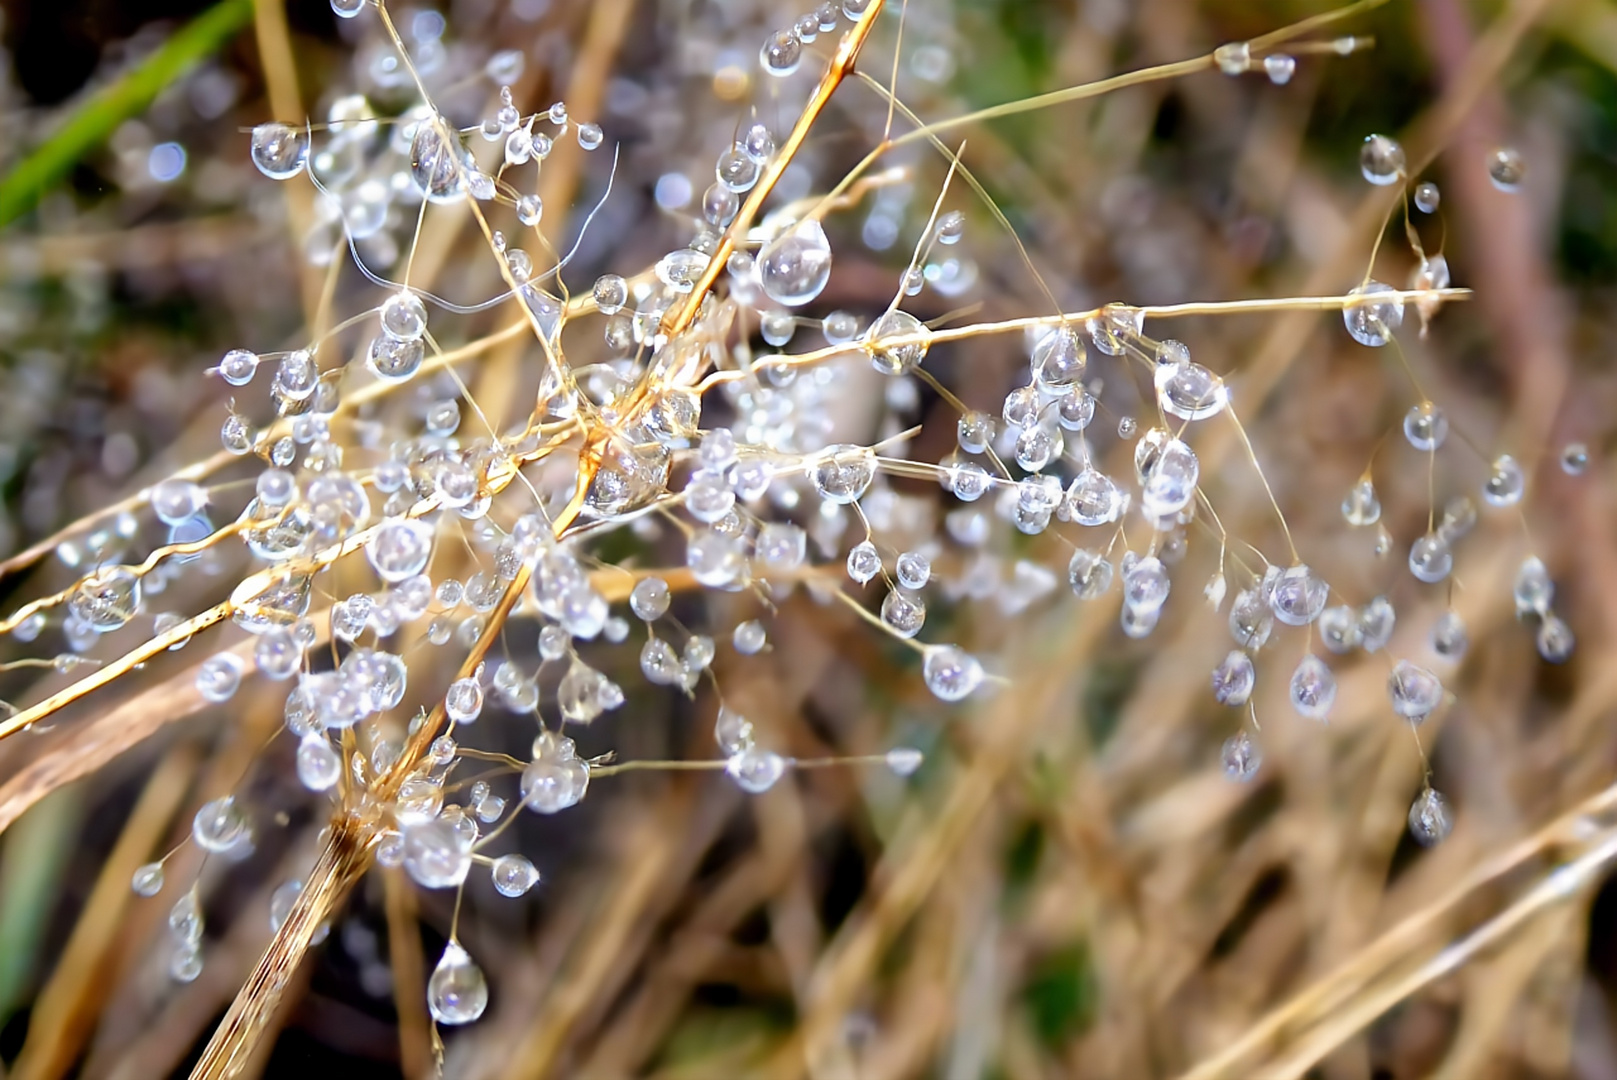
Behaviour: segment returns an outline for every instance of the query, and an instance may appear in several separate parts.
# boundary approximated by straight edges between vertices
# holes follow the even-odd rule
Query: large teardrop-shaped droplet
[[[820,294],[829,279],[832,257],[830,244],[820,223],[813,219],[805,219],[764,248],[756,263],[758,275],[764,292],[775,302],[788,306],[798,306],[809,303]]]
[[[477,1020],[485,1010],[488,999],[488,988],[483,972],[457,942],[450,941],[428,982],[428,1003],[433,1019],[442,1024],[459,1025]]]

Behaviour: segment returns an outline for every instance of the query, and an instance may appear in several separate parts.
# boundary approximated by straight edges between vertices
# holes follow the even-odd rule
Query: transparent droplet
[[[302,882],[295,878],[284,883],[272,892],[270,903],[270,925],[272,933],[278,933],[289,917],[293,907],[302,891]]]
[[[1467,650],[1469,642],[1468,635],[1463,619],[1456,613],[1451,611],[1444,614],[1433,627],[1431,640],[1433,650],[1440,656],[1450,660],[1459,660]]]
[[[169,967],[169,974],[176,982],[185,983],[193,982],[200,974],[203,966],[203,956],[199,941],[180,945],[171,956]]]
[[[925,682],[934,695],[944,701],[959,701],[973,692],[983,681],[983,670],[980,663],[975,657],[954,645],[926,646],[923,666]]]
[[[448,814],[432,818],[441,804],[441,786],[428,783],[425,794],[417,794],[416,789],[407,795],[401,788],[401,805],[410,799],[410,805],[402,805],[408,814],[414,813],[415,823],[404,826],[403,865],[413,880],[425,888],[448,888],[458,886],[465,878],[471,864],[471,846],[476,837],[462,832]],[[412,809],[419,804],[419,811]]]
[[[1449,429],[1449,423],[1443,410],[1430,401],[1411,407],[1404,417],[1403,428],[1407,440],[1415,449],[1425,452],[1435,451],[1443,445]]]
[[[769,790],[782,777],[787,763],[779,755],[750,744],[730,756],[727,762],[726,771],[744,791],[756,794]]]
[[[671,603],[671,593],[667,582],[660,577],[650,576],[639,580],[630,594],[630,605],[636,616],[648,622],[656,620],[666,613]]]
[[[491,877],[496,890],[506,897],[516,898],[525,894],[538,882],[540,875],[531,861],[521,854],[512,853],[501,856],[495,860],[491,868]]]
[[[475,159],[457,132],[452,130],[447,122],[432,115],[418,120],[410,151],[411,176],[417,188],[429,201],[447,204],[457,202],[466,197],[469,178],[479,175]],[[440,125],[452,132],[448,142],[440,132]]]
[[[1074,385],[1082,378],[1087,366],[1087,349],[1075,329],[1062,325],[1049,330],[1040,337],[1032,352],[1032,369],[1035,382],[1040,388],[1052,393],[1064,390]]]
[[[383,581],[397,583],[421,573],[431,556],[433,528],[424,521],[413,519],[386,521],[366,545],[367,558]]]
[[[1178,438],[1169,437],[1157,443],[1143,439],[1136,448],[1135,460],[1141,484],[1140,509],[1149,517],[1161,519],[1178,513],[1189,505],[1195,496],[1199,479],[1199,461],[1189,446]]]
[[[849,577],[862,586],[881,572],[882,564],[878,550],[871,541],[867,540],[854,546],[849,553],[846,566]]]
[[[1262,755],[1258,746],[1244,730],[1224,742],[1221,754],[1221,761],[1226,776],[1238,782],[1247,782],[1255,777],[1261,765]]]
[[[873,323],[866,335],[867,345],[873,367],[881,374],[892,376],[901,375],[918,366],[927,353],[927,328],[922,322],[907,312],[895,309],[887,312]],[[886,344],[883,339],[899,337],[918,339],[905,344]]]
[[[111,566],[97,570],[82,580],[71,594],[68,604],[70,614],[92,630],[104,634],[119,629],[131,620],[139,608],[141,600],[141,580],[127,567]]]
[[[1452,814],[1445,799],[1436,791],[1428,787],[1424,789],[1411,806],[1408,816],[1408,821],[1411,834],[1417,842],[1426,847],[1433,846],[1447,837],[1452,829]]]
[[[1274,85],[1284,85],[1289,82],[1295,72],[1296,64],[1295,58],[1288,54],[1281,54],[1277,53],[1264,58],[1263,64],[1265,72]]]
[[[1272,633],[1275,615],[1259,589],[1243,589],[1237,593],[1231,605],[1228,622],[1231,634],[1236,643],[1245,649],[1257,650],[1262,648]]]
[[[1525,161],[1521,153],[1513,148],[1503,147],[1493,151],[1488,158],[1488,175],[1495,188],[1504,192],[1513,192],[1518,190],[1525,176],[1526,166]]]
[[[428,1005],[435,1022],[448,1025],[458,1025],[474,1021],[482,1015],[488,1002],[488,987],[482,971],[459,944],[452,940],[446,947],[428,982]]]
[[[767,634],[762,624],[756,620],[747,620],[737,625],[732,634],[732,642],[737,651],[745,655],[754,655],[762,650],[767,640]]]
[[[1447,577],[1453,567],[1453,556],[1449,542],[1440,534],[1430,533],[1417,539],[1411,546],[1409,558],[1410,571],[1417,579],[1427,583],[1435,583]]]
[[[887,752],[884,760],[889,769],[898,777],[908,777],[914,774],[924,762],[924,755],[919,749],[908,747],[895,747]]]
[[[195,814],[192,825],[193,840],[205,851],[219,853],[231,850],[248,838],[249,827],[245,816],[237,805],[233,796],[228,795],[213,800],[203,805]]]
[[[821,498],[834,504],[843,505],[855,502],[866,492],[874,478],[876,466],[875,454],[871,449],[855,444],[838,444],[825,448],[817,464],[812,467],[811,478]]]
[[[957,424],[957,440],[960,447],[965,453],[979,454],[984,452],[994,436],[993,420],[988,414],[973,410],[962,414]]]
[[[1299,564],[1285,570],[1274,584],[1269,596],[1270,607],[1281,622],[1294,626],[1303,626],[1315,620],[1324,609],[1328,599],[1329,585],[1306,565]]]
[[[921,551],[909,551],[900,554],[894,566],[900,587],[912,590],[918,590],[924,587],[931,577],[931,560]]]
[[[1350,605],[1336,605],[1322,612],[1318,622],[1318,626],[1322,642],[1328,651],[1339,655],[1347,653],[1359,644],[1359,613]]]
[[[1170,581],[1167,569],[1157,556],[1145,556],[1129,564],[1126,558],[1123,576],[1123,594],[1125,606],[1138,612],[1150,612],[1159,610],[1165,603],[1170,591]]]
[[[1251,65],[1250,45],[1246,42],[1242,41],[1222,44],[1214,50],[1214,60],[1221,72],[1232,77],[1245,73]]]
[[[1396,609],[1385,596],[1376,596],[1358,613],[1358,641],[1361,648],[1370,653],[1377,652],[1390,641],[1396,624]]]
[[[132,890],[141,897],[151,897],[160,892],[165,882],[164,868],[162,862],[151,862],[138,867],[132,878]]]
[[[341,774],[341,759],[326,737],[320,734],[310,733],[302,738],[296,756],[296,770],[300,781],[311,791],[326,791],[335,785]]]
[[[218,369],[221,376],[229,384],[235,386],[245,385],[251,381],[259,363],[259,356],[247,350],[236,349],[227,352],[221,360]]]
[[[1252,660],[1246,652],[1234,650],[1213,670],[1211,680],[1214,697],[1221,704],[1233,707],[1245,706],[1255,685],[1255,670]]]
[[[766,38],[760,49],[760,64],[768,74],[778,77],[785,77],[796,71],[802,60],[802,42],[793,29],[774,31]]]
[[[203,662],[196,675],[195,685],[200,695],[209,702],[219,703],[229,700],[239,687],[245,666],[242,660],[233,653],[219,653]]]
[[[1388,681],[1388,691],[1395,713],[1413,723],[1421,723],[1441,704],[1444,692],[1441,682],[1435,674],[1406,660],[1400,660],[1394,667]]]
[[[382,382],[396,383],[407,380],[418,371],[424,358],[424,343],[419,339],[400,339],[384,333],[379,335],[372,340],[366,359],[366,367]]]
[[[1555,589],[1547,568],[1541,559],[1536,556],[1529,556],[1520,564],[1513,585],[1513,595],[1518,615],[1530,613],[1544,614],[1548,611],[1554,597]]]
[[[296,175],[305,168],[309,144],[307,130],[279,122],[269,122],[254,127],[251,140],[251,157],[255,165],[264,175],[277,180],[284,180]]]
[[[1420,184],[1415,188],[1413,199],[1416,208],[1425,214],[1432,214],[1436,212],[1440,204],[1441,198],[1440,190],[1435,183],[1428,181]]]
[[[1525,475],[1520,465],[1509,455],[1501,455],[1492,462],[1489,476],[1484,483],[1482,492],[1484,500],[1493,506],[1501,507],[1513,506],[1521,500],[1525,489]]]
[[[731,757],[754,744],[753,728],[743,715],[721,704],[714,729],[715,740],[722,753]]]
[[[1385,346],[1391,339],[1394,331],[1401,325],[1405,308],[1392,286],[1378,281],[1369,281],[1349,291],[1348,296],[1355,299],[1342,308],[1344,323],[1351,336],[1361,344],[1372,347]]]
[[[1560,455],[1561,468],[1565,474],[1573,476],[1580,476],[1586,471],[1589,458],[1586,444],[1579,442],[1568,443]]]
[[[1155,382],[1159,406],[1167,413],[1180,419],[1193,421],[1209,418],[1223,411],[1228,402],[1228,393],[1221,378],[1202,365],[1188,361],[1177,364],[1159,364],[1155,372]]]
[[[1302,717],[1322,721],[1327,720],[1336,696],[1337,684],[1333,674],[1324,662],[1313,654],[1307,654],[1296,668],[1290,681],[1290,697],[1295,711]]]
[[[1360,151],[1360,170],[1367,181],[1378,186],[1390,185],[1400,180],[1403,175],[1406,163],[1405,151],[1397,141],[1385,135],[1373,134],[1365,138]]]
[[[925,603],[920,596],[895,588],[890,591],[884,599],[881,611],[881,619],[898,637],[913,638],[923,626],[926,613]]]
[[[766,246],[757,259],[757,270],[763,291],[775,302],[790,307],[800,306],[814,300],[823,290],[829,279],[832,257],[830,243],[819,221],[811,218],[803,220]]]
[[[1551,663],[1565,663],[1570,657],[1575,647],[1575,639],[1569,624],[1552,613],[1548,613],[1542,618],[1536,636],[1536,645],[1539,653],[1544,660]]]
[[[1381,505],[1373,484],[1369,477],[1365,477],[1355,484],[1343,501],[1342,506],[1342,514],[1349,524],[1356,526],[1364,526],[1376,523],[1381,515]]]

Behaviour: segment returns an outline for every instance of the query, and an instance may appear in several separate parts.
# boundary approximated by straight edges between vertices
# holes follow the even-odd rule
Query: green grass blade
[[[189,71],[197,62],[214,52],[248,22],[252,14],[252,0],[223,0],[179,30],[141,64],[84,102],[59,129],[0,179],[0,227],[28,211],[49,188],[59,181],[86,152],[103,142],[122,121],[145,110],[163,89]]]

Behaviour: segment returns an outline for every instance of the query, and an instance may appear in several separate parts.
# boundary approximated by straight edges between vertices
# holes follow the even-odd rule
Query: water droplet
[[[786,769],[786,762],[779,755],[749,744],[729,757],[725,770],[743,790],[755,794],[767,791],[780,779]]]
[[[1526,166],[1524,158],[1516,149],[1503,147],[1491,152],[1488,161],[1488,175],[1494,186],[1502,192],[1514,192],[1518,190],[1525,177]]]
[[[855,502],[866,492],[874,478],[876,467],[875,453],[869,448],[855,444],[838,444],[825,448],[819,461],[811,468],[811,478],[820,496],[828,502],[843,505]]]
[[[495,860],[491,868],[491,878],[496,889],[504,896],[514,898],[525,894],[538,882],[540,875],[531,861],[521,854],[512,853],[501,856]]]
[[[231,850],[248,838],[249,830],[247,821],[232,796],[227,795],[213,800],[203,805],[195,814],[192,825],[192,836],[199,847],[208,852],[219,853]]]
[[[830,243],[820,223],[813,219],[805,219],[766,246],[756,261],[757,269],[763,290],[775,302],[788,306],[800,306],[814,300],[824,288],[829,278],[832,259]]]
[[[135,872],[132,878],[132,889],[138,896],[149,897],[156,895],[163,887],[165,880],[164,868],[161,862],[143,864]]]
[[[1372,481],[1369,477],[1364,477],[1355,484],[1343,501],[1341,509],[1345,519],[1349,524],[1357,527],[1375,524],[1381,516],[1381,505]]]
[[[793,29],[774,31],[766,38],[760,50],[760,63],[764,70],[772,76],[785,77],[796,71],[802,60],[802,42]]]
[[[982,682],[983,670],[979,660],[953,644],[926,646],[923,666],[926,685],[940,700],[952,702],[961,700],[972,693]]]
[[[1489,477],[1484,483],[1482,493],[1485,501],[1495,507],[1506,507],[1516,505],[1522,498],[1525,488],[1525,475],[1520,465],[1509,455],[1500,455],[1492,464]]]
[[[1444,692],[1441,682],[1435,674],[1406,660],[1399,660],[1388,679],[1388,691],[1394,711],[1400,716],[1416,724],[1421,723],[1441,704]]]
[[[1459,660],[1467,650],[1469,642],[1468,635],[1463,619],[1456,613],[1451,611],[1444,614],[1433,627],[1431,639],[1434,652],[1446,659]]]
[[[1403,421],[1403,429],[1407,440],[1415,449],[1425,452],[1434,451],[1443,445],[1449,429],[1449,423],[1443,410],[1429,401],[1412,407],[1406,414]]]
[[[1579,442],[1568,443],[1560,455],[1561,468],[1565,474],[1573,476],[1580,476],[1586,471],[1589,458],[1586,444]]]
[[[1290,696],[1295,711],[1304,718],[1326,721],[1334,703],[1337,687],[1334,675],[1323,661],[1312,654],[1307,654],[1298,665],[1290,681]]]
[[[308,136],[306,130],[278,122],[269,122],[254,127],[251,140],[251,157],[255,165],[264,175],[277,180],[284,180],[296,175],[305,168],[308,152]]]
[[[483,972],[457,942],[450,941],[428,982],[428,1005],[434,1020],[445,1025],[458,1025],[475,1021],[484,1013],[488,1000],[488,988]]]
[[[1415,840],[1423,846],[1430,847],[1440,842],[1448,836],[1452,829],[1452,814],[1445,799],[1436,791],[1428,787],[1424,789],[1411,806],[1408,817],[1410,831]]]
[[[1289,82],[1295,72],[1296,64],[1295,58],[1288,54],[1273,54],[1264,58],[1263,64],[1265,72],[1274,85],[1283,85]]]
[[[1435,583],[1447,577],[1453,566],[1453,555],[1448,541],[1437,533],[1430,533],[1419,538],[1412,544],[1409,557],[1409,565],[1411,572],[1417,579],[1427,583]]]
[[[1376,299],[1365,299],[1348,304],[1343,310],[1344,323],[1351,336],[1361,344],[1372,347],[1385,346],[1402,322],[1404,311],[1403,302],[1395,296]],[[1377,281],[1369,281],[1351,290],[1348,295],[1352,297],[1373,297],[1395,292],[1391,286]]]
[[[1406,163],[1405,152],[1397,141],[1385,135],[1373,134],[1365,139],[1360,152],[1360,168],[1365,179],[1374,185],[1383,186],[1395,183],[1402,177]]]
[[[874,322],[867,333],[867,346],[874,369],[882,374],[892,376],[902,375],[917,366],[926,355],[928,330],[920,320],[907,312],[895,309],[886,313]],[[886,344],[884,338],[911,337],[919,339],[906,344]]]
[[[1214,697],[1221,704],[1233,707],[1245,706],[1255,685],[1255,669],[1249,654],[1235,649],[1213,670],[1211,680]]]
[[[1221,754],[1221,761],[1226,776],[1235,781],[1244,783],[1254,779],[1261,765],[1262,759],[1261,750],[1246,732],[1241,731],[1224,742]]]

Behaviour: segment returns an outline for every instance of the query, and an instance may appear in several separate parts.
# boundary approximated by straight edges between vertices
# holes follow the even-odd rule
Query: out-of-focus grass
[[[75,107],[63,123],[42,143],[0,177],[0,228],[26,212],[88,152],[106,139],[121,122],[146,110],[164,89],[185,76],[203,59],[213,54],[252,19],[253,0],[223,0],[175,32],[145,60]]]

